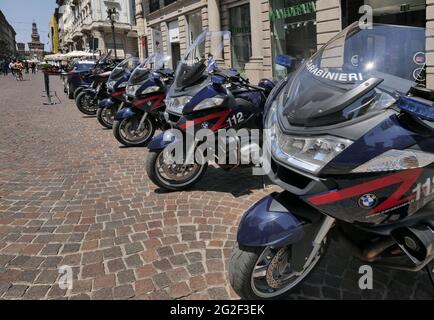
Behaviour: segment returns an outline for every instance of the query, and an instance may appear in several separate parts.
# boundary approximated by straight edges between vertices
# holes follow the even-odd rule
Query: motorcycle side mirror
[[[275,62],[276,64],[284,67],[290,70],[295,67],[295,58],[292,57],[287,55],[280,54],[275,57]]]
[[[211,78],[211,82],[216,85],[223,85],[225,82],[225,78],[221,76],[215,75],[214,74]]]

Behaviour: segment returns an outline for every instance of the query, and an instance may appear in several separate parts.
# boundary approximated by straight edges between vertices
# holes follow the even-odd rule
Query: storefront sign
[[[162,40],[163,42],[161,30],[160,31],[156,29],[151,29],[152,39],[152,47],[153,53],[158,53],[162,54],[163,52],[163,45]]]
[[[176,19],[175,21],[169,22],[168,26],[169,32],[169,42],[172,43],[177,43],[180,41],[179,34],[179,27],[178,22]]]
[[[305,15],[306,14],[311,14],[316,12],[316,5],[315,1],[311,1],[309,2],[308,2],[281,9],[275,9],[270,11],[270,19],[271,21]]]

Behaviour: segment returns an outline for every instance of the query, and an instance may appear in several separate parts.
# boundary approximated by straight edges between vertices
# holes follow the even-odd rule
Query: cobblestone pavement
[[[1,102],[0,139],[0,297],[4,299],[114,299],[237,299],[226,281],[227,263],[235,237],[238,220],[245,209],[272,190],[262,190],[262,179],[251,177],[249,169],[228,173],[212,168],[193,191],[177,193],[162,193],[148,180],[144,168],[146,149],[121,149],[109,130],[103,130],[94,118],[81,115],[72,102],[64,97],[59,79],[51,77],[52,85],[64,102],[55,106],[43,106],[41,95],[43,86],[42,75],[38,74],[29,81],[19,83],[9,78],[0,78]],[[321,264],[306,284],[299,288],[292,298],[365,298],[369,299],[404,298],[434,298],[434,293],[426,273],[409,273],[376,269],[374,275],[374,290],[362,293],[357,287],[359,276],[357,271],[361,263],[354,259],[349,259],[345,252],[333,245]],[[72,265],[74,277],[73,290],[60,290],[58,266]]]

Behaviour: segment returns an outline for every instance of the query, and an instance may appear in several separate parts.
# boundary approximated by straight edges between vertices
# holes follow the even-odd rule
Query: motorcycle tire
[[[198,164],[199,168],[198,172],[190,179],[181,183],[176,183],[176,181],[164,179],[160,174],[156,167],[160,157],[165,149],[160,150],[152,151],[149,152],[146,163],[146,171],[148,176],[153,183],[159,187],[165,190],[170,191],[181,191],[189,189],[202,179],[208,167],[208,163],[201,165]]]
[[[98,107],[96,104],[92,105],[92,107],[91,108],[87,107],[87,109],[84,105],[84,100],[86,97],[86,92],[82,92],[77,96],[76,100],[76,104],[79,111],[86,115],[92,115],[90,116],[96,115]]]
[[[98,122],[104,127],[108,129],[112,129],[113,128],[113,124],[106,116],[107,109],[105,108],[98,108],[96,115],[97,117]]]
[[[136,140],[129,139],[124,135],[122,131],[124,126],[129,124],[128,122],[133,120],[132,118],[120,120],[121,121],[115,120],[113,124],[113,133],[118,142],[127,147],[142,147],[147,146],[153,137],[155,133],[156,129],[156,125],[154,121],[148,117],[145,121],[144,125],[148,127],[148,132],[142,139]],[[141,121],[137,119],[136,121]]]
[[[73,96],[73,98],[76,99],[80,92],[81,93],[84,89],[84,87],[79,87],[74,91]]]
[[[259,300],[282,299],[287,297],[296,288],[306,281],[313,272],[318,264],[324,256],[327,250],[328,245],[328,241],[325,241],[317,257],[294,282],[292,285],[279,289],[279,292],[273,293],[259,293],[258,289],[253,288],[253,271],[259,262],[264,252],[269,247],[242,247],[236,242],[233,248],[229,264],[229,280],[231,285],[234,290],[242,299],[253,300]],[[275,289],[270,286],[270,290]]]

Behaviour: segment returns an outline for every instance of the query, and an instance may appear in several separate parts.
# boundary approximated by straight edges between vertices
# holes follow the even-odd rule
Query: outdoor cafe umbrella
[[[76,58],[87,57],[91,57],[95,55],[92,53],[87,52],[83,51],[73,51],[63,55],[67,58]]]

